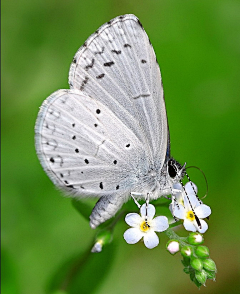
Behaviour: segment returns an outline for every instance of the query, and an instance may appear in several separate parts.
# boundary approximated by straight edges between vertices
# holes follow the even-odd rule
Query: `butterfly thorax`
[[[185,165],[181,166],[177,161],[172,158],[165,162],[161,169],[157,169],[153,167],[150,168],[147,173],[140,178],[136,187],[136,193],[141,196],[138,198],[145,199],[148,193],[151,200],[155,200],[162,196],[166,196],[172,194],[173,185],[177,183],[184,177],[185,173]],[[141,193],[137,192],[141,190]]]

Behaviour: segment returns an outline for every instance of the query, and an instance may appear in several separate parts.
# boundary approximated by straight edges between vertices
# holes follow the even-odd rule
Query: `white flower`
[[[174,184],[173,187],[173,191],[177,191],[171,196],[173,196],[172,199],[173,199],[171,204],[170,204],[169,208],[172,214],[173,214],[173,210],[175,209],[176,203],[181,204],[184,206],[184,198],[186,195],[184,191],[185,188],[186,193],[189,194],[195,195],[195,192],[197,195],[198,191],[197,186],[192,182],[187,182],[183,190],[183,186],[179,183]],[[194,190],[193,188],[194,186]]]
[[[153,219],[155,212],[155,208],[152,204],[148,204],[147,209],[145,204],[143,204],[140,209],[141,216],[136,213],[130,213],[126,215],[125,219],[126,223],[133,228],[128,229],[124,234],[124,238],[128,244],[136,244],[143,236],[144,243],[147,248],[151,249],[155,247],[159,244],[159,238],[155,232],[161,232],[166,230],[169,226],[167,217],[163,216],[159,216]]]
[[[178,241],[170,241],[168,245],[167,246],[167,250],[172,254],[174,254],[178,252],[180,248],[179,243]]]
[[[181,193],[182,201],[177,200],[177,204],[173,205],[172,206],[172,213],[176,218],[185,220],[183,224],[186,230],[194,232],[199,231],[197,232],[204,233],[208,229],[208,225],[207,224],[202,218],[206,218],[207,217],[211,214],[211,210],[209,206],[202,204],[202,201],[199,201],[191,186],[190,182],[188,182],[185,186],[185,190],[187,194],[187,195],[183,192]],[[197,192],[197,190],[194,191]]]

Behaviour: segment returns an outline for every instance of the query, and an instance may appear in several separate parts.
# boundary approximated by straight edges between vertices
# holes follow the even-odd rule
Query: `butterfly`
[[[90,216],[90,226],[94,228],[114,216],[124,203],[133,195],[138,199],[147,199],[153,200],[172,193],[174,184],[178,183],[184,176],[185,168],[170,156],[170,139],[160,70],[153,47],[142,25],[137,17],[129,13],[115,18],[101,26],[95,33],[91,35],[74,56],[69,73],[69,83],[70,89],[62,89],[53,93],[43,102],[38,115],[35,128],[35,144],[38,157],[43,168],[54,184],[68,195],[75,198],[88,197],[95,197],[99,198]]]

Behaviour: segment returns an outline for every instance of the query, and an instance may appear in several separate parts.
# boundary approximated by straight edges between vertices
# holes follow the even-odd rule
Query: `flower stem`
[[[185,246],[189,244],[185,242],[187,238],[178,236],[178,234],[177,233],[173,231],[173,229],[169,227],[165,232],[164,230],[165,234],[170,238],[168,239],[173,239],[178,241],[181,245],[181,246]]]

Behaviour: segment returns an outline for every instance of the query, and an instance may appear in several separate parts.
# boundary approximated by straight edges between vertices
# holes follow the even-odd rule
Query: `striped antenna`
[[[190,201],[189,196],[188,196],[184,186],[182,182],[182,180],[180,180],[180,182],[182,186],[186,196],[189,202],[191,208],[196,220],[197,224],[200,228],[201,229],[202,228],[201,225],[200,221],[196,214],[195,213],[195,212]]]

